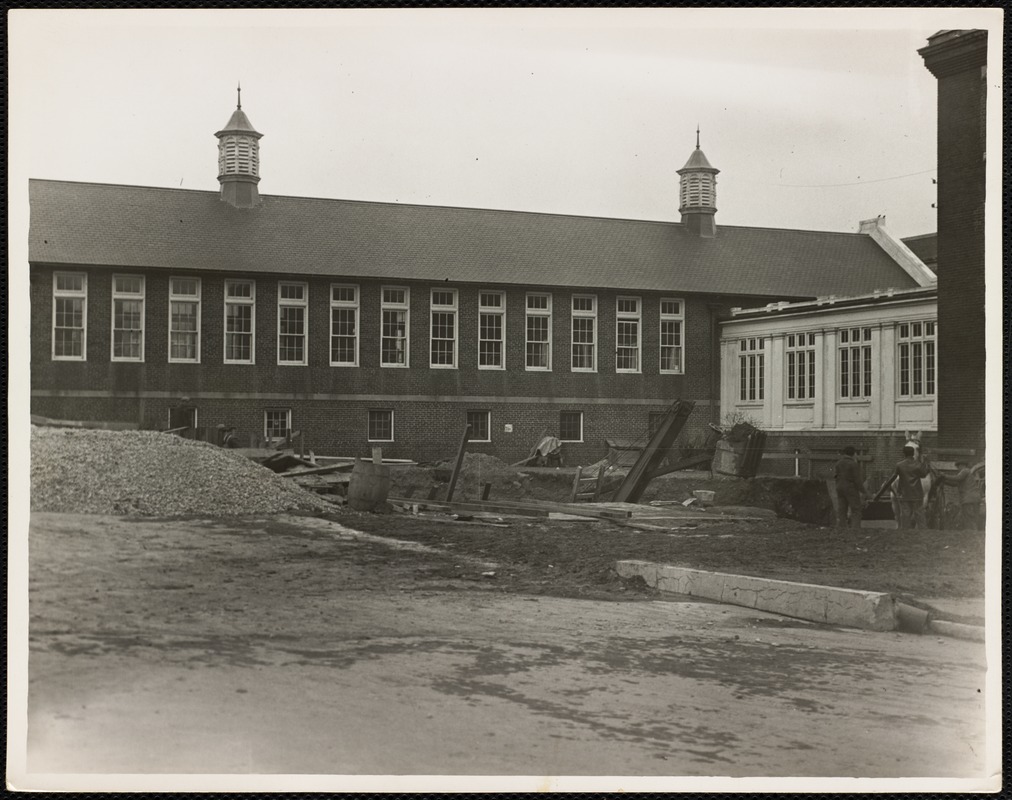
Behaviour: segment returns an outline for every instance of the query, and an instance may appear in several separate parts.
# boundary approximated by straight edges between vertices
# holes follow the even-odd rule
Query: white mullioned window
[[[255,282],[251,280],[226,280],[224,296],[224,364],[253,364],[255,355]]]
[[[659,339],[660,349],[660,373],[682,374],[685,370],[684,357],[684,329],[685,307],[683,300],[675,298],[661,298],[660,305]]]
[[[458,294],[456,289],[432,289],[430,296],[430,368],[457,368],[457,314]]]
[[[201,282],[199,278],[170,278],[169,295],[169,362],[181,362],[200,363],[201,300]]]
[[[82,273],[55,272],[53,278],[53,315],[52,356],[53,360],[86,360],[87,300],[87,275]]]
[[[468,441],[477,442],[490,442],[490,411],[486,410],[470,410],[466,412],[466,424],[471,426],[471,429]]]
[[[816,396],[816,352],[815,345],[816,333],[799,333],[786,336],[787,382],[787,400],[813,400]]]
[[[334,284],[331,288],[330,351],[330,366],[357,366],[359,361],[359,286]]]
[[[304,283],[278,282],[278,365],[307,365],[308,285]]]
[[[571,371],[597,372],[597,297],[593,295],[573,295],[572,300]]]
[[[551,333],[552,295],[548,293],[527,293],[526,301],[526,370],[551,371]]]
[[[575,442],[583,442],[583,411],[560,411],[559,438],[562,441]]]
[[[868,327],[843,329],[838,331],[839,376],[839,398],[856,400],[872,397],[872,329]]]
[[[478,324],[479,330],[478,369],[505,369],[505,319],[506,301],[504,292],[495,292],[479,291],[479,319]]]
[[[618,297],[616,301],[616,372],[640,372],[641,326],[641,302],[639,297]]]
[[[387,442],[394,441],[394,412],[390,409],[369,409],[367,419],[367,440],[377,442]]]
[[[269,441],[278,441],[286,438],[289,434],[292,428],[291,421],[291,409],[266,409],[264,413],[264,437]]]
[[[935,321],[927,320],[898,324],[897,329],[897,340],[898,396],[906,398],[913,398],[934,396],[936,392],[936,348],[937,326]]]
[[[114,275],[112,289],[113,308],[112,323],[112,353],[111,357],[113,361],[144,361],[145,281],[144,276],[126,275]]]
[[[760,402],[764,400],[765,364],[765,339],[761,337],[742,338],[739,343],[739,402]]]
[[[401,287],[381,287],[381,367],[409,367],[409,339],[410,323],[409,310],[410,294],[409,289]]]

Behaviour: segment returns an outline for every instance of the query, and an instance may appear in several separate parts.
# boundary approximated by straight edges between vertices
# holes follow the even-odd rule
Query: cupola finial
[[[700,149],[700,128],[698,122],[697,124],[697,132],[696,130],[697,135],[696,150]]]
[[[241,110],[241,83],[237,81],[237,108]],[[697,141],[698,139],[698,130],[697,132]],[[697,148],[698,146],[698,140],[697,142]]]

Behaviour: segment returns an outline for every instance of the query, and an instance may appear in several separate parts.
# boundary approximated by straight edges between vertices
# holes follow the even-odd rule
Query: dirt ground
[[[448,514],[435,512],[415,516],[399,513],[362,513],[346,510],[333,518],[352,528],[444,548],[463,555],[492,559],[503,564],[494,581],[503,590],[589,598],[644,597],[650,591],[621,581],[614,572],[614,563],[621,559],[639,559],[713,570],[891,593],[909,600],[983,597],[985,533],[978,531],[898,530],[882,528],[840,529],[781,518],[745,521],[689,520],[666,532],[639,531],[604,521],[572,521],[527,517],[502,517],[508,528],[454,520]],[[670,478],[653,482],[643,500],[685,500],[696,489],[714,490],[716,504],[752,505],[772,509],[784,504],[784,494],[769,491],[769,483],[715,479],[702,473],[688,478]],[[513,494],[530,499],[566,501],[573,476],[544,473],[529,475]]]

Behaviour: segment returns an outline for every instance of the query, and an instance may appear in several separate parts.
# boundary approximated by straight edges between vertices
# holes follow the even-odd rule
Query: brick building
[[[937,121],[938,179],[938,322],[944,335],[939,341],[939,438],[941,447],[976,449],[978,460],[983,458],[986,441],[985,426],[985,230],[984,226],[986,155],[987,30],[944,30],[929,38],[928,45],[919,51],[928,70],[938,79]]]
[[[149,428],[234,424],[241,433],[277,438],[288,429],[303,430],[315,452],[332,455],[362,454],[378,443],[390,457],[439,458],[452,453],[466,421],[474,428],[472,448],[518,461],[546,431],[562,438],[568,463],[588,463],[604,455],[606,438],[640,439],[674,398],[693,399],[698,406],[683,436],[701,438],[707,422],[719,420],[719,323],[733,307],[920,286],[887,232],[834,233],[716,225],[716,170],[698,146],[680,171],[680,221],[660,222],[260,195],[259,134],[239,107],[218,136],[220,192],[36,180],[30,182],[31,412],[49,417],[132,421]]]

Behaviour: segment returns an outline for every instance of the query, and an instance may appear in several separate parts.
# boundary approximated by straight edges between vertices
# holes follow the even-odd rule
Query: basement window
[[[560,411],[559,434],[559,440],[566,442],[583,442],[583,411]]]
[[[368,410],[368,441],[373,442],[392,442],[394,439],[394,429],[393,410],[387,409],[382,409],[372,410]]]
[[[472,427],[468,441],[475,442],[490,442],[490,411],[484,410],[466,411],[466,423]]]

